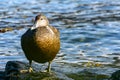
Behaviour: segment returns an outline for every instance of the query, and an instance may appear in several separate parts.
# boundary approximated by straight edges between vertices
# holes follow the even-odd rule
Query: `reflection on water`
[[[17,28],[15,27],[20,27],[24,28],[20,30],[16,30],[4,33],[0,33],[0,69],[4,68],[6,62],[10,60],[19,60],[23,61],[26,60],[21,49],[20,44],[20,36],[28,29],[27,26],[31,26],[33,23],[34,17],[40,12],[44,13],[49,19],[51,24],[59,29],[61,34],[61,49],[60,53],[55,60],[57,62],[73,63],[81,65],[81,63],[89,62],[99,62],[100,64],[107,65],[111,65],[114,67],[119,68],[120,58],[120,34],[119,36],[120,30],[120,1],[118,0],[66,0],[31,0],[33,1],[27,0],[20,0],[22,1],[16,0],[6,0],[2,1],[0,0],[0,15],[1,13],[0,19],[1,23],[0,24],[0,28],[10,27]],[[113,68],[109,66],[111,70]]]

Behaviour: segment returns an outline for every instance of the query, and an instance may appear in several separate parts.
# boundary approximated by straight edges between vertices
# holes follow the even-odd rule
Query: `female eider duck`
[[[49,21],[48,20],[43,14],[40,14],[36,16],[35,20],[34,25],[23,34],[21,38],[21,45],[23,50],[26,57],[29,61],[30,69],[29,67],[29,71],[30,73],[32,69],[31,67],[32,61],[38,62],[39,63],[43,63],[48,62],[48,65],[47,72],[50,72],[51,68],[50,67],[52,60],[54,59],[60,48],[60,41],[59,32],[56,28],[49,25]]]

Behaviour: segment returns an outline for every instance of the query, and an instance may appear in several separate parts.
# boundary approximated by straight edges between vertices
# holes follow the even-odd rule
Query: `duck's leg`
[[[29,67],[28,71],[29,73],[33,72],[33,70],[31,66],[32,62],[32,60],[29,60]]]
[[[48,64],[47,72],[50,72],[51,70],[51,62],[53,61],[49,61]]]

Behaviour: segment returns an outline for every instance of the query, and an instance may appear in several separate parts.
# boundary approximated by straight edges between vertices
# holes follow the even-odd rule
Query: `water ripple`
[[[23,33],[28,29],[28,27],[32,26],[35,15],[36,15],[40,12],[44,13],[49,19],[50,20],[50,24],[58,28],[60,31],[61,37],[60,35],[61,41],[61,50],[55,60],[57,62],[71,63],[75,63],[81,65],[82,63],[89,62],[100,62],[100,63],[105,65],[109,64],[114,66],[115,67],[119,68],[120,65],[117,63],[116,65],[116,62],[120,60],[119,58],[120,54],[120,34],[119,36],[120,30],[120,1],[118,0],[66,0],[31,0],[33,1],[27,0],[20,0],[22,1],[16,0],[0,0],[0,15],[1,13],[0,19],[1,23],[0,24],[0,29],[8,27],[10,27],[14,28],[14,30],[9,32],[4,33],[0,33],[0,69],[5,67],[5,63],[9,60],[26,60],[24,56],[23,52],[21,49],[20,42],[20,38]],[[17,30],[16,29],[20,27],[24,28],[23,29]],[[112,66],[108,66],[111,67],[112,70]]]

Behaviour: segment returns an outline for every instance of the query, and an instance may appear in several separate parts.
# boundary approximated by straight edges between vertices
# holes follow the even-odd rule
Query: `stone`
[[[28,68],[28,64],[25,63],[20,61],[9,61],[6,63],[5,70],[6,71],[1,71],[0,74],[0,80],[74,80],[72,78],[68,78],[65,74],[59,72],[53,71],[55,72],[49,72],[51,73],[47,72],[40,72],[36,70],[32,71],[34,72],[29,73],[28,70],[29,66]]]

